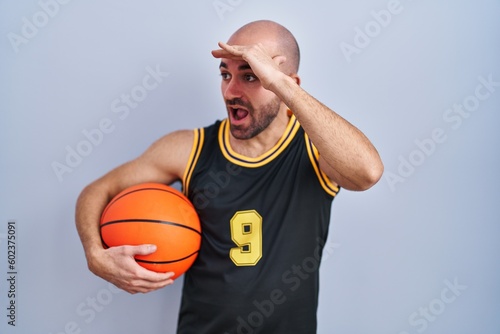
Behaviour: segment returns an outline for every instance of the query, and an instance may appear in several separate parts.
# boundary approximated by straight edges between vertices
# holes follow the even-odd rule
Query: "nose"
[[[241,87],[237,80],[235,78],[231,78],[231,79],[222,82],[222,93],[225,100],[231,100],[235,98],[241,98],[242,96],[242,92]]]

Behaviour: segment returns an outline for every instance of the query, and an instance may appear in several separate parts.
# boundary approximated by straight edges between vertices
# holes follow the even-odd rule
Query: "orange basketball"
[[[201,241],[201,229],[199,219],[192,203],[180,192],[172,187],[156,183],[146,183],[127,188],[115,196],[104,209],[100,223],[101,238],[106,247],[129,245],[153,244],[157,246],[157,251],[149,255],[136,255],[136,261],[143,267],[158,272],[168,272],[173,271],[175,275],[173,280],[187,271],[197,257]]]

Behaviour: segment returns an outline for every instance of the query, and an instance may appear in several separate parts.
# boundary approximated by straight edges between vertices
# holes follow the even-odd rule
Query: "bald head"
[[[290,74],[296,74],[298,71],[300,60],[300,52],[298,44],[295,38],[289,30],[276,22],[265,20],[251,22],[245,25],[236,31],[229,39],[228,44],[250,45],[251,44],[261,43],[270,49],[271,52],[275,55],[283,55],[287,59],[284,65],[284,70]]]

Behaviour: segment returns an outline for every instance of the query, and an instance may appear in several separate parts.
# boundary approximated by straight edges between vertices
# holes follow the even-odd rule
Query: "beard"
[[[237,139],[250,139],[256,136],[266,129],[279,114],[281,101],[277,96],[256,111],[254,107],[249,102],[245,102],[238,98],[226,101],[227,108],[231,110],[231,105],[238,105],[247,109],[248,113],[247,117],[251,118],[248,126],[230,124],[230,130],[232,135]]]

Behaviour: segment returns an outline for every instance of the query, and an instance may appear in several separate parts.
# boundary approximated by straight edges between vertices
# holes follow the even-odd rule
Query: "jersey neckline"
[[[231,146],[229,140],[230,131],[229,128],[230,124],[227,118],[221,122],[218,133],[218,140],[221,151],[226,159],[235,164],[240,166],[254,168],[260,167],[268,163],[277,157],[282,152],[283,152],[293,139],[300,126],[295,116],[292,114],[285,130],[282,136],[278,141],[271,149],[259,156],[254,158],[245,156],[234,151]]]

